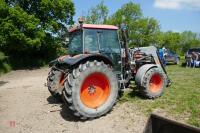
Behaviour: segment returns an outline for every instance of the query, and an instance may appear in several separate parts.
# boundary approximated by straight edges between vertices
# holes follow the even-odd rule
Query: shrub
[[[3,52],[0,52],[0,75],[4,73],[9,72],[11,69],[11,67],[8,63],[8,57],[6,56],[5,55]]]

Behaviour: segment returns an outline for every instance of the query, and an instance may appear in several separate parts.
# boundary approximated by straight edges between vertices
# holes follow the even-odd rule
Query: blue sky
[[[191,31],[200,33],[200,0],[104,0],[104,3],[109,9],[110,16],[112,14],[124,4],[130,1],[132,1],[135,3],[140,4],[142,11],[144,16],[153,17],[159,21],[161,28],[162,31],[166,31],[170,30],[178,32],[181,32],[187,30],[191,30]],[[74,19],[76,22],[78,17],[83,15],[87,15],[87,11],[93,6],[97,5],[100,1],[101,0],[74,0],[76,12]]]

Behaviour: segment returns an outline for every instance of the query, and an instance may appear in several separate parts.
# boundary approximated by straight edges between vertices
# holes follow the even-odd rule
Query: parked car
[[[159,50],[161,61],[162,59],[163,64],[172,64],[170,63],[175,64],[179,64],[180,59],[179,55],[178,55],[174,52],[168,49],[161,49]]]
[[[200,48],[193,48],[189,49],[186,53],[185,58],[186,66],[191,67],[200,67]]]

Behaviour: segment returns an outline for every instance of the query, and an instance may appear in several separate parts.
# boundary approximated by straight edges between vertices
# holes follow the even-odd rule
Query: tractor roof
[[[89,24],[84,24],[83,23],[82,28],[89,29],[103,29],[114,30],[118,30],[118,27],[117,26],[109,25],[103,25]],[[79,26],[76,26],[72,28],[68,31],[71,32],[75,31],[80,28],[79,27]]]

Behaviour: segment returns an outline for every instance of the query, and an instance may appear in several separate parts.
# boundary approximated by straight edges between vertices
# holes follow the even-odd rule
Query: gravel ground
[[[49,69],[47,68],[41,68],[43,69],[31,70],[23,70],[13,71],[7,74],[0,77],[0,132],[5,133],[10,133],[14,132],[21,133],[29,133],[27,132],[36,133],[40,132],[49,133],[63,132],[66,133],[115,133],[119,132],[124,133],[142,133],[147,121],[147,117],[141,112],[132,104],[127,103],[117,104],[110,113],[97,119],[84,121],[81,121],[71,115],[65,105],[61,103],[57,103],[53,97],[50,94],[47,89],[44,85],[46,81],[47,76]]]

